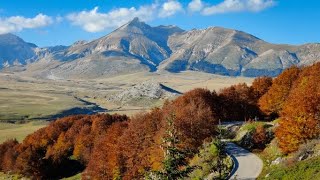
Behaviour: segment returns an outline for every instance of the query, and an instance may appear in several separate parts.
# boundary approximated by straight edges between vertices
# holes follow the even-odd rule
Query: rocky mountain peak
[[[25,42],[24,40],[17,36],[11,33],[6,33],[8,34],[0,34],[0,44],[7,45],[9,44],[14,45],[19,45],[23,44],[28,45],[31,47],[38,47],[34,44]]]
[[[116,30],[113,32],[118,33],[120,30],[120,32],[131,33],[140,34],[144,34],[151,30],[153,28],[144,22],[140,21],[140,19],[136,17],[137,18],[135,18],[127,23]]]
[[[138,17],[135,17],[135,18],[131,20],[128,24],[132,25],[144,23],[141,21],[140,20]]]
[[[34,48],[38,47],[34,44],[25,42],[24,40],[17,36],[9,33],[10,34],[4,34],[0,35],[0,68],[3,67],[9,67],[13,65],[23,65],[27,64],[29,59],[35,56]]]

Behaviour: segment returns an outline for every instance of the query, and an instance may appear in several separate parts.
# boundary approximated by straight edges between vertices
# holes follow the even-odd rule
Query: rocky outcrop
[[[113,95],[106,100],[110,101],[123,104],[127,104],[136,100],[146,99],[148,100],[152,100],[167,99],[175,97],[181,94],[181,93],[162,84],[157,82],[151,81],[147,81],[135,85],[119,93]]]

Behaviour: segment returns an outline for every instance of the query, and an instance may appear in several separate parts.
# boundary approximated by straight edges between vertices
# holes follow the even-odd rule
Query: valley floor
[[[54,115],[76,107],[83,108],[88,108],[88,103],[106,110],[110,113],[117,113],[130,115],[140,111],[144,111],[156,106],[160,106],[163,102],[163,100],[154,101],[152,105],[143,101],[131,104],[119,104],[107,101],[107,98],[128,88],[138,83],[146,81],[153,81],[161,83],[182,93],[195,88],[207,88],[211,90],[217,90],[238,83],[244,83],[251,84],[253,78],[237,77],[229,77],[197,72],[186,71],[181,73],[155,73],[143,72],[139,73],[94,79],[51,80],[39,79],[22,76],[18,73],[0,73],[0,120],[6,121],[47,119]]]

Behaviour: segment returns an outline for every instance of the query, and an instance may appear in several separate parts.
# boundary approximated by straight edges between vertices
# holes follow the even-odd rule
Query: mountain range
[[[30,43],[25,42],[20,38],[12,34],[8,34],[0,35],[0,69],[8,71],[13,70],[36,77],[52,79],[85,78],[94,78],[145,71],[158,72],[169,71],[167,72],[176,73],[187,70],[198,71],[229,76],[245,76],[249,77],[264,76],[277,76],[285,69],[293,65],[301,66],[313,64],[315,62],[320,61],[320,44],[316,43],[297,46],[291,45],[271,44],[245,32],[219,27],[212,27],[201,30],[195,30],[186,31],[176,26],[162,26],[152,27],[141,21],[135,17],[133,20],[124,25],[105,36],[89,42],[83,41],[79,41],[70,46],[58,46],[42,48]]]

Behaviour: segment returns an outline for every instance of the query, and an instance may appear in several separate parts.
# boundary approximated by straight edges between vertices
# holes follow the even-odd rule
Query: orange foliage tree
[[[82,176],[83,179],[116,179],[120,177],[123,167],[123,163],[121,157],[121,152],[119,148],[119,136],[120,138],[127,127],[129,123],[125,122],[118,122],[111,125],[103,136],[97,141],[87,167],[84,172]]]
[[[276,136],[277,137],[279,146],[283,153],[287,154],[292,152],[297,151],[300,145],[307,142],[307,140],[309,140],[315,138],[319,136],[319,122],[314,120],[315,119],[310,119],[302,117],[297,117],[295,118],[289,118],[281,119],[277,128],[275,132]]]
[[[294,66],[290,68],[285,70],[276,78],[275,78],[271,87],[270,90],[259,99],[259,105],[262,111],[267,114],[270,115],[270,114],[279,115],[280,111],[281,111],[286,100],[290,92],[291,88],[292,87],[300,72],[300,69]]]
[[[163,115],[161,109],[154,109],[148,113],[143,113],[137,114],[131,118],[129,122],[128,127],[123,134],[119,139],[119,144],[124,168],[120,170],[122,171],[123,179],[135,179],[143,177],[144,173],[150,170],[154,170],[158,168],[163,158],[163,154],[160,148],[161,143],[160,139],[161,135],[159,135],[163,126],[162,119]]]
[[[319,137],[320,133],[320,66],[320,62],[312,66],[304,68],[303,69],[295,83],[289,95],[287,100],[284,104],[281,113],[282,117],[276,132],[276,135],[279,141],[279,144],[281,148],[285,153],[289,153],[297,150],[300,145],[310,139],[314,138]]]
[[[257,77],[259,78],[255,78],[253,82],[251,87],[253,90],[253,92],[255,96],[256,101],[260,98],[266,93],[268,92],[272,85],[272,81],[273,81],[271,77]]]
[[[18,154],[17,154],[16,150],[19,144],[17,140],[10,139],[10,140],[5,141],[4,143],[0,145],[0,171],[9,171],[13,169],[14,167],[14,163],[16,158]]]

